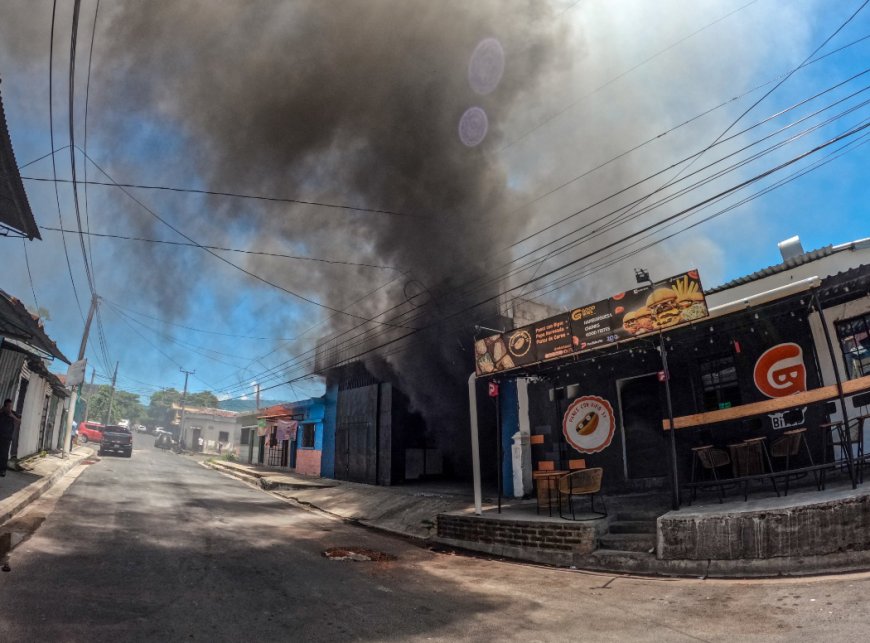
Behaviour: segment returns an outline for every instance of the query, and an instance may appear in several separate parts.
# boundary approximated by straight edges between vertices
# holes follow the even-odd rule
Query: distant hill
[[[254,400],[232,399],[234,400],[227,400],[219,401],[218,408],[225,410],[239,412],[250,412],[256,410],[256,401]],[[260,408],[264,408],[275,405],[286,403],[279,400],[260,400]]]

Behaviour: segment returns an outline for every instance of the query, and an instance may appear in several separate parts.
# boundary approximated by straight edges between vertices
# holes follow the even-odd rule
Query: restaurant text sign
[[[610,298],[596,302],[515,330],[475,341],[476,374],[480,376],[509,370],[638,337],[648,333],[666,329],[709,316],[699,276],[695,269],[651,285],[617,294]]]

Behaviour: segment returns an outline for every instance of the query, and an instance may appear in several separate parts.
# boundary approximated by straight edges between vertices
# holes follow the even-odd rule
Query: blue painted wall
[[[519,413],[517,384],[515,379],[500,381],[499,394],[499,405],[501,420],[502,467],[502,494],[506,497],[513,497],[514,490],[513,485],[512,456],[511,451],[512,443],[512,436],[519,431]]]
[[[323,416],[322,431],[318,431],[318,435],[321,442],[321,478],[335,478],[335,439],[337,415],[338,385],[333,385],[328,388],[323,398]]]

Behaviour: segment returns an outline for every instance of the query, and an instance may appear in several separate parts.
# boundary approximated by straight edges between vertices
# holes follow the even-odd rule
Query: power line
[[[295,260],[317,262],[329,264],[371,268],[376,269],[398,271],[397,267],[377,264],[320,258],[316,257],[293,255],[282,253],[249,250],[188,242],[155,239],[151,238],[104,233],[90,232],[81,233],[90,237],[106,238],[187,247],[239,253],[251,255],[281,258]],[[51,226],[38,226],[43,230],[58,232],[76,232]]]
[[[222,262],[257,280],[283,292],[313,305],[350,317],[377,324],[392,325],[388,323],[375,321],[369,318],[338,309],[302,295],[258,275],[232,262],[213,251],[203,246],[162,217],[129,192],[126,188],[118,185],[122,192],[153,217],[190,242],[201,248]],[[87,159],[102,173],[110,180],[114,182],[113,178],[98,164],[88,155]]]
[[[422,215],[382,209],[304,200],[286,197],[279,197],[230,192],[177,187],[104,181],[87,180],[78,182],[85,185],[160,191],[195,194],[270,202],[314,206],[330,209],[405,217],[418,218]],[[26,180],[45,181],[48,179],[33,177],[20,177]],[[71,183],[70,179],[53,179],[61,183]],[[96,166],[96,162],[87,157]],[[41,160],[44,156],[36,160]]]
[[[31,272],[28,255],[27,248],[27,241],[22,238],[24,252],[25,262],[26,267],[29,281],[34,300],[34,304],[38,312],[39,306],[38,301]]]
[[[55,148],[54,142],[53,121],[53,48],[54,38],[57,0],[53,0],[50,35],[49,78],[49,98],[50,146],[53,151]],[[73,293],[82,321],[84,321],[84,315],[80,300],[77,292],[65,237],[62,233],[62,242]],[[63,228],[63,220],[61,210],[58,184],[55,182],[55,193],[60,227]],[[53,178],[57,181],[57,173],[55,156],[51,153],[52,169]]]

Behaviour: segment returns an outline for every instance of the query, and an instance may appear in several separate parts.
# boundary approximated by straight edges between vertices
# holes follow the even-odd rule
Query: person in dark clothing
[[[0,476],[5,476],[6,474],[9,455],[16,427],[20,422],[20,418],[12,409],[12,399],[6,399],[0,412]]]

